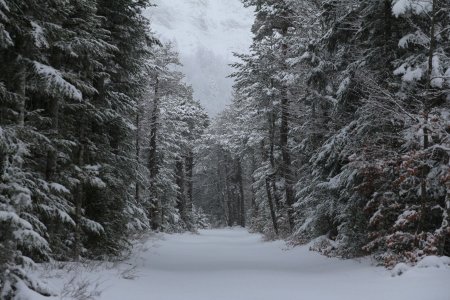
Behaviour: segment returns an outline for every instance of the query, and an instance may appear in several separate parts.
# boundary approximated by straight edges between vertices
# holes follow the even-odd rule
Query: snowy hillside
[[[233,52],[247,52],[251,41],[251,26],[253,22],[253,10],[245,9],[239,0],[174,0],[166,1],[158,0],[154,3],[158,6],[150,8],[147,12],[152,21],[152,27],[163,41],[173,41],[180,53],[181,59],[183,63],[188,82],[193,85],[196,98],[200,99],[202,103],[210,114],[214,115],[223,109],[229,101],[231,93],[232,80],[226,78],[232,71],[228,64],[234,61]]]

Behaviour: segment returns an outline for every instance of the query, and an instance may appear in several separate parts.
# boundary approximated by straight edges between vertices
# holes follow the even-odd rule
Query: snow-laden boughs
[[[34,66],[34,70],[39,79],[43,80],[43,88],[49,91],[49,94],[61,94],[61,96],[70,98],[76,100],[81,101],[83,97],[81,92],[74,86],[70,83],[65,80],[60,72],[56,70],[50,66],[45,65],[38,62],[33,62]],[[57,91],[50,91],[54,89]]]
[[[148,169],[149,175],[147,182],[140,194],[148,199],[147,209],[153,230],[175,231],[190,230],[196,230],[193,213],[193,192],[192,171],[196,162],[194,147],[208,123],[207,116],[200,104],[193,97],[193,90],[183,82],[184,75],[179,71],[180,65],[178,55],[169,43],[155,48],[155,57],[149,67],[152,71],[150,81],[152,89],[148,91],[146,102],[142,102],[142,108],[145,113],[139,121],[140,133],[140,147],[144,150],[139,155],[143,160]]]
[[[0,113],[1,141],[0,145],[1,205],[1,273],[0,286],[2,299],[14,299],[20,295],[19,286],[28,286],[38,292],[38,286],[20,270],[21,259],[28,261],[27,256],[39,261],[51,259],[77,259],[81,256],[92,257],[121,254],[132,234],[149,228],[148,199],[137,197],[137,182],[143,183],[149,171],[137,153],[136,134],[136,116],[141,113],[139,105],[147,96],[152,84],[148,79],[156,72],[151,67],[157,42],[150,32],[149,22],[141,13],[149,5],[148,1],[119,0],[115,1],[87,1],[81,0],[53,1],[29,0],[24,1],[6,0],[0,2]]]
[[[387,231],[382,235],[372,230],[373,241],[366,247],[385,250],[381,256],[390,267],[400,260],[416,262],[424,255],[442,255],[448,253],[448,229],[443,229],[443,225],[448,227],[448,219],[446,200],[448,196],[449,148],[448,88],[450,87],[444,74],[450,66],[447,32],[450,28],[449,7],[445,1],[431,1],[398,1],[392,9],[397,21],[409,25],[400,27],[402,36],[398,44],[400,57],[393,63],[396,68],[392,73],[396,76],[401,75],[401,83],[398,90],[392,90],[403,102],[404,111],[407,115],[401,137],[403,144],[394,163],[395,175],[389,188],[389,198],[377,194],[378,210],[384,210],[384,227]]]
[[[389,267],[401,262],[417,262],[425,255],[450,255],[448,198],[449,188],[449,77],[450,71],[449,24],[449,6],[446,0],[363,0],[284,1],[248,0],[243,4],[255,7],[256,19],[253,27],[254,39],[249,55],[238,55],[240,62],[235,64],[235,97],[233,103],[213,124],[199,147],[203,157],[197,172],[199,202],[206,211],[216,216],[225,215],[225,221],[232,220],[233,212],[233,174],[238,169],[235,160],[242,166],[244,203],[247,208],[251,229],[273,236],[289,237],[292,243],[304,243],[321,237],[313,248],[326,254],[347,257],[372,254]],[[211,204],[203,199],[213,199]]]
[[[28,153],[28,145],[19,139],[15,128],[3,125],[0,129],[0,227],[0,295],[1,299],[15,299],[15,294],[24,290],[30,290],[30,294],[37,293],[50,296],[50,292],[37,281],[29,276],[23,268],[35,263],[27,256],[33,256],[39,259],[48,259],[51,253],[49,245],[46,239],[45,226],[38,219],[33,216],[32,191],[28,187],[32,174],[21,168],[25,157]]]

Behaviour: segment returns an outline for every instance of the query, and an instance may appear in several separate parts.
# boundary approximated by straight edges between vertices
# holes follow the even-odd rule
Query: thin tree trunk
[[[135,186],[135,197],[136,203],[140,203],[140,185],[139,181],[140,157],[140,150],[141,138],[140,134],[141,126],[140,118],[140,114],[139,110],[136,114],[136,146],[136,170],[137,176]]]
[[[269,181],[271,180],[268,178],[266,178],[266,189],[269,207],[270,212],[273,226],[275,234],[278,236],[278,234],[279,234],[277,221],[274,207],[272,197]]]
[[[427,91],[430,91],[432,87],[433,61],[436,45],[436,24],[437,4],[437,0],[433,0],[432,3],[431,28],[430,29],[430,46],[428,56],[427,84]],[[431,103],[427,103],[427,99],[425,99],[424,108],[424,126],[423,130],[424,136],[424,149],[427,149],[429,146],[429,134],[427,125],[428,125],[429,112],[431,108]]]
[[[185,161],[186,169],[186,208],[189,213],[192,213],[193,207],[193,174],[194,160],[194,156],[192,150],[189,150],[186,157]]]
[[[275,203],[277,211],[281,211],[281,200],[279,196],[278,195],[276,184],[276,170],[274,154],[275,136],[275,116],[273,111],[272,110],[271,117],[271,121],[270,144],[269,159],[273,173],[269,176],[271,185],[273,192],[273,196]]]
[[[228,207],[228,203],[224,186],[221,184],[225,182],[225,180],[222,180],[222,175],[221,170],[223,169],[221,163],[220,158],[218,158],[217,161],[217,192],[220,197],[220,200],[221,206],[223,210],[223,215],[225,218],[226,223],[228,224],[229,216]]]
[[[57,164],[57,152],[56,145],[53,145],[53,148],[49,149],[47,152],[46,176],[46,179],[49,181],[53,180],[56,172]],[[52,98],[50,105],[50,109],[49,109],[52,120],[52,129],[51,129],[53,137],[55,138],[58,136],[59,128],[59,99]]]
[[[391,39],[392,31],[392,22],[391,22],[393,14],[392,13],[392,0],[385,0],[384,3],[384,43],[385,41],[384,49],[384,53],[386,57],[391,54],[389,52]]]
[[[283,97],[281,102],[282,106],[282,118],[281,123],[280,142],[282,154],[282,174],[284,178],[285,184],[285,188],[286,204],[287,208],[288,218],[290,229],[292,232],[294,225],[292,207],[294,203],[293,178],[291,167],[291,158],[290,151],[288,143],[289,127],[289,101],[285,90],[283,93]]]
[[[57,150],[55,149],[50,149],[47,151],[47,155],[46,174],[46,180],[48,181],[52,181],[54,180],[54,176],[56,172],[57,166]]]
[[[224,165],[224,177],[225,189],[224,194],[226,197],[225,199],[228,212],[228,216],[227,225],[230,227],[234,225],[235,218],[234,211],[230,195],[229,180],[229,175],[228,162],[229,161],[225,160]]]
[[[430,31],[430,46],[428,56],[427,84],[426,87],[427,91],[431,91],[432,85],[433,63],[433,59],[436,46],[436,36],[435,36],[437,5],[437,0],[433,0],[432,3],[431,26]],[[426,180],[428,173],[428,169],[425,163],[424,163],[421,168],[420,188],[421,192],[421,215],[420,219],[418,232],[420,233],[424,226],[425,219],[425,215],[427,199],[427,184]],[[423,147],[425,151],[429,146],[429,135],[428,124],[429,114],[432,104],[427,102],[428,99],[424,99],[424,115],[423,138]]]
[[[76,225],[75,232],[74,255],[74,260],[79,260],[81,255],[81,249],[82,245],[81,240],[82,230],[81,226],[82,212],[83,196],[84,198],[83,184],[84,184],[81,178],[79,183],[78,183],[76,192],[75,197],[75,221]],[[80,124],[80,135],[78,157],[78,167],[82,168],[84,166],[85,144],[85,127],[84,122],[85,124],[84,118],[82,118]]]
[[[436,24],[437,4],[437,0],[433,0],[432,3],[433,8],[432,9],[431,21],[430,36],[430,46],[428,56],[427,84],[427,91],[430,91],[432,87],[431,83],[432,83],[433,64],[433,60],[436,46]],[[427,103],[427,99],[425,99],[424,108],[424,126],[423,130],[424,138],[424,149],[427,149],[429,146],[429,137],[428,126],[427,128],[428,122],[429,114],[431,107],[431,103]]]
[[[285,182],[285,191],[288,220],[291,233],[294,227],[293,212],[294,197],[293,182],[293,176],[291,168],[291,158],[288,140],[290,131],[289,124],[290,112],[289,114],[290,104],[287,86],[282,82],[281,97],[281,118],[280,139],[280,143],[282,154],[282,174],[284,178]],[[283,69],[287,70],[286,59],[287,55],[288,46],[284,41],[282,45],[283,59],[284,57],[283,65]],[[282,35],[285,37],[287,34],[288,27],[282,29]]]
[[[156,186],[156,180],[158,172],[157,157],[157,137],[158,129],[159,107],[159,80],[160,79],[156,78],[154,94],[154,98],[153,109],[151,119],[150,141],[149,160],[150,182],[150,212],[151,226],[153,230],[159,229],[161,225],[161,206],[158,198]]]
[[[237,179],[236,177],[239,187],[239,224],[240,226],[245,228],[246,224],[245,215],[245,201],[243,183],[242,169],[242,165],[240,160],[238,157],[237,162]]]
[[[272,193],[276,193],[275,178],[275,172],[271,174],[267,174],[266,181],[266,187],[267,201],[269,205],[270,212],[274,230],[277,236],[278,234],[277,213],[273,204],[274,198]],[[264,148],[264,142],[261,143],[261,149],[262,157],[263,161],[267,161],[269,159],[272,169],[276,168],[275,167],[273,153],[274,138],[271,133],[270,149],[269,154],[269,158],[267,155],[267,153]],[[274,128],[274,123],[271,119],[272,128]],[[272,185],[272,190],[270,189]]]
[[[427,89],[431,89],[431,85],[433,69],[433,59],[436,46],[436,24],[437,4],[437,0],[433,0],[432,3],[432,13],[431,18],[430,39],[430,46],[428,56],[428,60],[427,85]]]
[[[176,183],[178,187],[177,200],[177,205],[182,219],[188,227],[190,229],[189,219],[188,221],[187,219],[186,208],[185,187],[185,182],[184,173],[183,162],[181,158],[179,158],[176,163]]]
[[[252,167],[251,186],[251,193],[252,197],[251,201],[252,215],[252,219],[256,218],[258,215],[258,207],[256,201],[256,194],[254,186],[255,182],[254,176],[253,175],[256,170],[256,164],[255,155],[256,154],[252,153]]]
[[[447,184],[447,191],[445,205],[446,206],[445,209],[446,210],[444,214],[443,224],[442,228],[448,228],[450,225],[450,181],[448,181]],[[445,249],[447,241],[447,238],[449,234],[447,233],[448,234],[444,234],[440,254],[441,256],[446,255],[448,255],[448,253],[445,253]]]
[[[25,124],[26,104],[26,68],[23,66],[19,72],[18,77],[18,95],[20,96],[19,109],[19,121],[18,119],[19,126],[24,126]]]

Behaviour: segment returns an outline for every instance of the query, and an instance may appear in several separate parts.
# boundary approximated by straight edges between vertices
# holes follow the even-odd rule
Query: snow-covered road
[[[413,269],[398,277],[392,277],[388,271],[370,266],[369,262],[342,261],[337,259],[330,259],[309,251],[305,246],[286,251],[283,242],[263,242],[260,235],[253,235],[242,229],[202,230],[199,235],[188,234],[178,235],[164,235],[160,241],[150,241],[143,250],[135,255],[130,263],[137,265],[136,273],[137,277],[132,280],[118,280],[110,283],[100,298],[106,300],[264,300],[302,300],[351,300],[355,299],[362,300],[415,300],[450,300],[450,270],[446,268]]]
[[[379,267],[372,267],[368,258],[361,262],[324,257],[314,252],[310,252],[306,246],[287,250],[283,242],[264,242],[260,235],[250,234],[242,229],[201,230],[199,234],[156,235],[142,243],[137,243],[134,252],[128,260],[117,265],[106,267],[57,269],[48,271],[38,276],[47,278],[49,283],[57,290],[62,290],[87,283],[92,291],[101,290],[101,295],[88,299],[116,300],[308,300],[450,300],[450,267],[412,268],[401,276],[391,276],[391,272]],[[79,292],[75,290],[62,297],[52,299],[70,299]],[[72,277],[74,273],[77,277],[72,285],[67,283]],[[100,284],[97,290],[93,288],[96,283]]]

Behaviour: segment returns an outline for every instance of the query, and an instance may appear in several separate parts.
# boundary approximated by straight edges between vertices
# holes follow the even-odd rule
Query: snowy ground
[[[73,288],[61,299],[71,299],[74,295],[82,293],[95,295],[97,291],[102,291],[100,296],[91,299],[118,300],[275,300],[279,299],[290,300],[404,300],[450,300],[450,268],[441,263],[440,267],[420,268],[412,268],[400,276],[393,277],[391,272],[381,268],[371,266],[368,260],[361,262],[326,258],[316,253],[308,251],[308,247],[299,247],[287,250],[283,242],[263,242],[260,235],[250,234],[242,229],[202,230],[199,235],[190,234],[174,235],[161,235],[136,246],[135,250],[129,260],[118,265],[100,266],[90,269],[83,267],[79,268],[46,270],[39,277],[48,277],[49,283],[58,290],[83,283],[87,286],[83,292]]]

